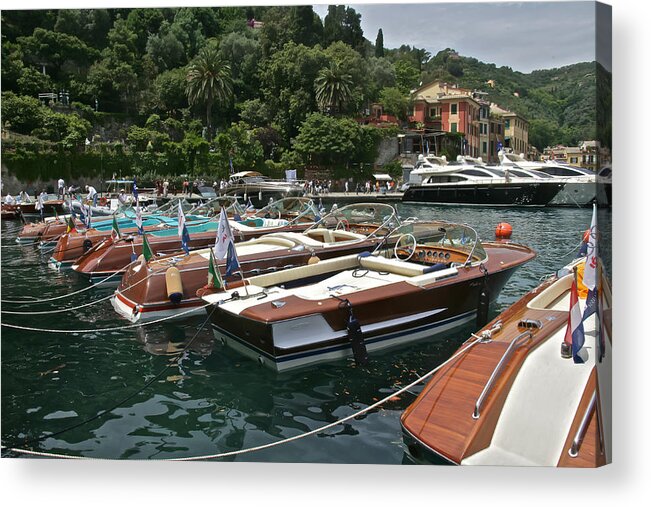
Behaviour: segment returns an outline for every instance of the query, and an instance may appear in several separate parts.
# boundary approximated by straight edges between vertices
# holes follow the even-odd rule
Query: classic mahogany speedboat
[[[203,299],[212,305],[208,308],[215,335],[229,346],[279,372],[319,362],[341,359],[353,355],[358,363],[365,363],[369,352],[428,337],[470,321],[494,300],[516,268],[535,257],[535,253],[527,247],[509,243],[481,243],[473,229],[467,226],[442,222],[410,222],[402,225],[390,235],[386,247],[322,261],[310,265],[248,277],[242,286],[205,294]]]
[[[2,210],[8,212],[6,213],[12,212],[17,216],[22,214],[24,216],[41,216],[41,211],[36,209],[36,200],[33,201],[25,202],[17,202],[12,204],[2,203]],[[60,199],[55,194],[47,194],[43,201],[43,214],[48,216],[65,213],[64,205],[64,201]]]
[[[26,223],[15,241],[21,244],[31,244],[39,242],[42,248],[56,243],[61,236],[66,233],[68,225],[67,219],[71,215],[60,215],[56,217],[46,217],[42,222]],[[150,216],[171,216],[171,213],[177,213],[178,204],[180,201],[185,212],[194,208],[183,199],[176,198],[152,212],[144,209],[142,215],[144,219]],[[118,226],[122,228],[134,226],[136,216],[135,211],[130,205],[118,207],[113,213],[118,221]],[[108,218],[104,215],[92,215],[91,224],[96,230],[110,231],[112,226],[112,218]],[[77,230],[86,230],[86,224],[75,217],[74,222]]]
[[[602,308],[583,321],[585,343],[578,353],[585,362],[576,364],[572,358],[561,357],[561,347],[565,338],[571,301],[571,288],[574,277],[573,268],[578,267],[578,303],[582,315],[586,302],[587,289],[582,284],[585,259],[579,259],[531,291],[463,344],[451,361],[433,375],[416,400],[407,408],[401,419],[408,457],[419,463],[447,461],[463,465],[486,465],[584,467],[595,467],[609,462],[611,454],[611,296],[608,280],[602,274],[598,291]]]
[[[236,232],[235,241],[243,241],[256,238],[271,232],[298,232],[303,231],[313,224],[318,213],[310,198],[299,197],[282,199],[246,216],[243,211],[231,207],[225,208],[230,219],[231,227]],[[119,272],[124,273],[129,264],[143,252],[143,240],[141,235],[126,235],[118,239],[107,238],[77,259],[71,268],[95,282]],[[183,249],[175,227],[146,234],[152,254],[160,256],[178,253]],[[190,251],[214,245],[218,222],[212,220],[194,227],[188,226],[190,239],[189,246]],[[212,201],[218,210],[220,203],[238,204],[233,198],[221,197]]]
[[[354,204],[334,210],[303,232],[285,232],[269,233],[257,239],[236,243],[234,247],[244,276],[274,272],[294,266],[302,266],[320,259],[329,259],[372,249],[385,240],[383,236],[398,225],[399,220],[393,207],[385,204]],[[206,285],[209,265],[210,248],[191,252],[187,255],[170,255],[152,259],[147,262],[142,259],[131,264],[123,276],[112,303],[117,313],[133,322],[160,318],[180,314],[184,316],[193,308],[199,310],[206,305],[196,292]],[[225,276],[225,260],[219,261],[219,269],[227,283],[231,285],[241,279],[240,275]],[[173,289],[170,285],[172,273],[175,279],[180,281],[180,286]],[[233,227],[233,233],[236,237],[240,232]]]
[[[88,229],[75,230],[64,234],[57,240],[56,245],[48,263],[53,269],[62,269],[71,267],[77,259],[97,245],[113,235],[112,220],[100,222],[98,226]],[[175,232],[178,225],[178,209],[170,209],[164,213],[153,213],[142,217],[143,230],[147,233],[174,229]],[[204,203],[201,207],[191,208],[185,214],[187,226],[189,232],[202,227],[213,218],[214,208],[209,207],[209,203]],[[137,234],[138,230],[135,218],[127,217],[125,218],[117,219],[121,234],[128,236]],[[180,207],[184,207],[183,201]],[[185,206],[190,206],[186,202]]]

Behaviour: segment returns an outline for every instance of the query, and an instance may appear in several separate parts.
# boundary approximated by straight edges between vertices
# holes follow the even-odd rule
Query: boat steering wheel
[[[350,230],[350,226],[348,221],[344,218],[340,219],[339,219],[335,228],[335,230],[339,230],[348,231]]]
[[[400,236],[394,247],[394,255],[397,260],[406,261],[410,260],[414,254],[416,250],[417,246],[417,240],[412,234],[408,233]],[[399,250],[407,250],[407,256],[405,257],[401,256],[404,254],[399,254]]]

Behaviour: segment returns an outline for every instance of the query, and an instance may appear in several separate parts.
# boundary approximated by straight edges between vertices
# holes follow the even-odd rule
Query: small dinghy
[[[494,301],[515,269],[536,256],[528,247],[509,243],[481,243],[474,229],[464,225],[435,222],[412,222],[403,225],[391,233],[387,242],[375,249],[321,261],[313,264],[245,278],[243,286],[206,293],[202,298],[212,305],[207,308],[216,336],[229,346],[277,371],[281,371],[325,361],[338,360],[352,355],[358,363],[364,364],[372,352],[432,336],[475,319],[478,313],[486,314],[490,302]]]

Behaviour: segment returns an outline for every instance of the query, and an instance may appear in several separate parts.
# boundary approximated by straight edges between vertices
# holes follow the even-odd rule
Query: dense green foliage
[[[316,164],[338,168],[373,162],[379,140],[391,131],[358,125],[353,119],[362,115],[375,102],[381,102],[388,113],[406,121],[410,110],[409,92],[428,80],[439,79],[486,91],[488,99],[525,116],[530,122],[530,141],[539,148],[558,142],[573,144],[579,140],[597,138],[610,145],[610,74],[590,62],[524,74],[461,56],[449,48],[433,55],[422,49],[406,45],[393,49],[385,48],[381,28],[373,44],[363,36],[360,15],[351,7],[331,4],[323,22],[311,6],[2,11],[2,116],[4,129],[14,134],[10,142],[2,142],[9,161],[21,160],[24,168],[31,153],[34,159],[61,156],[104,160],[103,167],[120,161],[139,173],[159,171],[165,174],[227,173],[230,158],[237,170],[253,168],[275,172],[302,164]],[[67,91],[70,103],[43,105],[37,100],[38,93]]]

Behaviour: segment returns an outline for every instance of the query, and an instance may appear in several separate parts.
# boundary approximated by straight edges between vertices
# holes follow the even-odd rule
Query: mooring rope
[[[86,329],[78,330],[46,329],[42,328],[35,328],[10,324],[4,322],[0,322],[0,326],[28,331],[65,334],[86,333],[109,331],[118,331],[138,327],[142,327],[176,318],[209,306],[212,303],[208,303],[201,306],[193,307],[189,310],[155,320],[143,322],[139,322],[129,325],[105,328]]]
[[[51,310],[45,311],[25,312],[15,311],[1,310],[0,312],[1,314],[24,315],[40,315],[56,313],[61,313],[82,308],[93,305],[106,300],[114,296],[114,292],[104,298],[98,299],[82,305],[73,307],[69,307],[62,309]],[[150,278],[156,274],[156,272],[151,272],[150,274],[133,284],[128,287],[130,289],[136,286]]]
[[[409,384],[374,403],[348,416],[310,431],[297,435],[266,444],[239,450],[209,455],[197,456],[178,458],[167,458],[159,460],[161,461],[192,461],[216,459],[251,453],[275,447],[296,441],[319,433],[347,422],[386,403],[395,397],[400,395],[422,382],[433,375],[442,368],[454,360],[473,346],[482,341],[475,339],[458,351],[445,361],[436,367]],[[7,450],[17,453],[69,459],[85,459],[106,460],[112,458],[88,458],[81,456],[75,456],[60,454],[56,454],[12,448]],[[475,334],[473,337],[478,338]]]
[[[64,433],[93,421],[109,413],[123,405],[136,396],[141,393],[155,382],[173,366],[178,365],[179,361],[183,357],[206,324],[211,319],[212,315],[216,308],[216,305],[210,312],[192,337],[178,354],[171,359],[165,367],[136,391],[130,394],[109,408],[102,410],[93,416],[73,425],[53,433],[49,433],[40,437],[24,441],[22,445],[27,445],[60,435]],[[87,458],[74,456],[53,454],[54,453],[43,453],[38,451],[22,450],[15,450],[15,452],[27,454],[54,457],[78,459],[101,459],[99,458]]]
[[[97,287],[106,282],[110,279],[118,275],[123,275],[122,270],[116,272],[104,279],[99,282],[90,285],[77,291],[59,296],[54,297],[45,299],[22,300],[8,300],[0,299],[0,303],[6,303],[26,305],[27,304],[39,304],[61,299],[67,298],[86,291]],[[125,269],[132,263],[130,263],[121,269]],[[22,296],[25,297],[32,297],[30,296]]]

